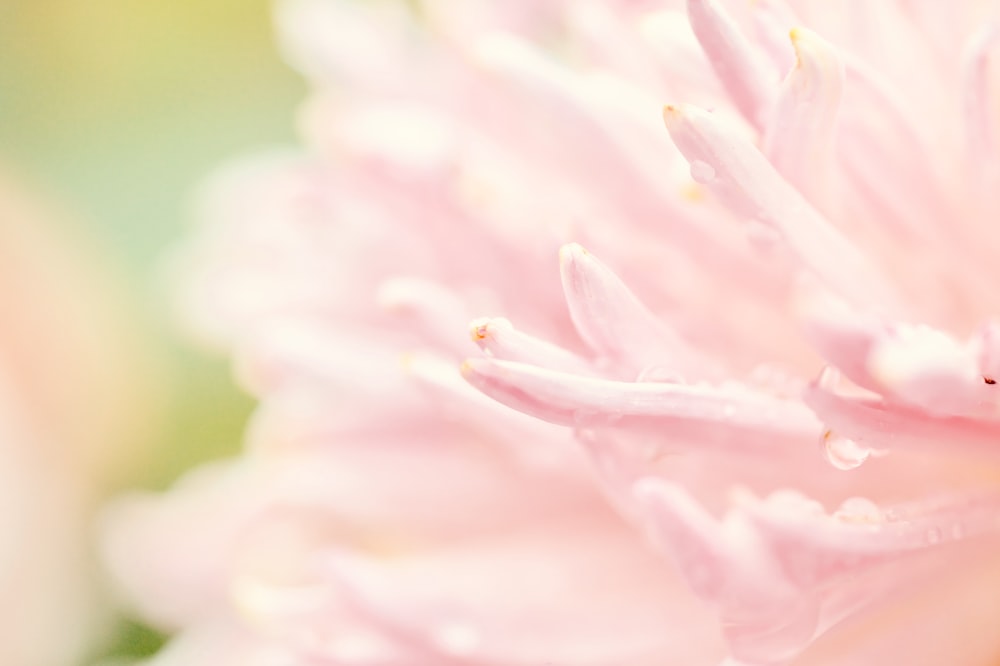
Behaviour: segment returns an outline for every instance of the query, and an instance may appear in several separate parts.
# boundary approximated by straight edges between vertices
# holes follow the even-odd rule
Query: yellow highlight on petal
[[[687,183],[680,188],[680,195],[686,200],[695,203],[699,203],[705,201],[705,192],[704,187],[696,183]]]
[[[797,27],[793,27],[789,32],[789,36],[795,52],[795,67],[799,69],[802,65],[800,50],[800,43],[803,36],[801,28]]]
[[[473,323],[470,327],[470,337],[473,342],[476,342],[488,338],[488,331],[487,324],[483,323],[481,324]]]

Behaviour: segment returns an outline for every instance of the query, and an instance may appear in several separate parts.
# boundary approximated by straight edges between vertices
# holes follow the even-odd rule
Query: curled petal
[[[803,594],[787,581],[769,552],[767,546],[742,515],[732,512],[720,523],[680,488],[657,479],[644,479],[635,484],[634,493],[637,501],[644,510],[648,527],[654,539],[669,555],[697,595],[716,606],[735,657],[754,663],[782,663],[798,654],[812,641],[817,629],[817,605],[811,596]]]
[[[893,452],[921,451],[945,455],[962,453],[966,455],[992,460],[1000,456],[1000,422],[961,416],[934,416],[920,409],[869,399],[847,397],[835,394],[831,388],[820,382],[809,387],[804,396],[805,403],[838,435],[850,439],[865,448]]]
[[[800,445],[805,438],[813,438],[819,431],[819,424],[800,402],[773,398],[747,390],[728,389],[655,382],[624,382],[567,374],[524,364],[486,359],[468,359],[462,369],[465,380],[494,399],[515,409],[556,424],[584,427],[612,426],[616,428],[656,434],[664,440],[690,440],[700,445],[720,447],[730,451],[771,450]]]
[[[841,295],[856,303],[889,307],[895,302],[893,291],[885,277],[836,229],[778,174],[768,160],[747,138],[713,114],[689,105],[665,106],[664,121],[675,143],[691,164],[692,176],[702,181],[737,214],[754,219],[778,231],[802,265]]]
[[[764,153],[779,172],[804,195],[817,205],[824,206],[829,195],[826,189],[829,177],[828,170],[831,165],[834,134],[844,83],[844,66],[836,50],[816,34],[803,28],[794,28],[790,34],[796,57],[794,66],[783,83],[763,140]]]
[[[981,164],[985,161],[997,161],[995,130],[991,121],[988,72],[990,51],[994,48],[1000,35],[997,24],[991,22],[980,28],[967,44],[962,57],[962,83],[961,98],[967,151],[971,162]]]
[[[806,334],[820,354],[857,385],[883,395],[888,400],[920,408],[931,414],[974,414],[986,412],[997,401],[983,377],[990,377],[982,368],[990,353],[985,351],[988,337],[969,344],[961,342],[947,334],[927,326],[887,322],[879,318],[852,311],[841,303],[821,298],[803,307],[806,311]]]
[[[806,291],[799,300],[799,310],[804,321],[803,333],[819,355],[859,386],[878,393],[880,388],[877,382],[870,374],[867,362],[874,346],[887,335],[887,324],[880,318],[853,310],[841,301],[821,293]]]
[[[751,6],[755,35],[763,50],[770,58],[777,71],[787,71],[795,61],[794,49],[788,40],[789,32],[794,26],[801,24],[790,9],[782,0],[756,0]]]
[[[593,370],[590,363],[572,352],[551,343],[534,337],[515,329],[508,319],[501,318],[479,318],[469,324],[470,336],[477,345],[492,356],[499,359],[526,363],[579,374],[590,374]]]
[[[695,378],[713,374],[714,364],[692,348],[651,313],[613,272],[578,244],[571,244],[561,248],[560,259],[562,281],[567,303],[575,327],[585,342],[597,353],[622,363],[635,372],[652,365],[666,365],[684,376]]]
[[[680,219],[689,216],[690,210],[674,202],[661,190],[661,174],[652,170],[648,161],[631,146],[641,136],[647,143],[660,141],[647,117],[636,113],[634,108],[619,103],[620,94],[609,95],[606,85],[598,78],[589,78],[559,64],[531,45],[514,37],[496,35],[482,41],[476,52],[476,63],[506,95],[502,102],[516,102],[516,107],[506,114],[490,108],[482,109],[482,119],[488,121],[490,133],[507,138],[514,145],[533,145],[536,159],[541,160],[564,178],[579,182],[594,183],[593,195],[602,197],[620,210],[623,218],[645,219],[654,211],[672,210]]]
[[[786,663],[807,648],[814,639],[845,619],[910,590],[915,581],[940,564],[934,557],[953,543],[995,535],[1000,527],[995,517],[1000,500],[998,493],[955,495],[882,509],[864,498],[848,498],[834,514],[827,514],[820,504],[791,491],[777,492],[763,501],[748,495],[740,496],[721,520],[714,518],[680,488],[658,479],[648,478],[635,483],[634,494],[654,538],[671,557],[698,595],[716,606],[734,656],[749,663]]]
[[[733,102],[748,121],[756,127],[762,127],[763,117],[773,96],[774,78],[757,50],[753,47],[732,18],[723,10],[715,0],[688,0],[687,9],[691,26],[712,66]]]

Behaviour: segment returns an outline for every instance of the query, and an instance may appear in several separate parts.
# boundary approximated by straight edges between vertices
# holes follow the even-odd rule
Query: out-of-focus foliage
[[[171,408],[150,468],[128,482],[160,485],[196,460],[234,447],[248,404],[232,390],[224,364],[194,357],[177,342],[167,310],[166,289],[159,279],[158,262],[190,216],[190,197],[205,173],[224,159],[254,146],[287,142],[291,137],[287,119],[301,95],[301,83],[278,59],[271,32],[269,3],[264,0],[173,0],[169,2],[133,2],[126,0],[0,0],[0,158],[48,189],[83,216],[84,232],[96,237],[125,268],[136,309],[135,316],[145,322],[149,354],[169,354]]]
[[[160,487],[198,461],[236,450],[251,402],[233,387],[227,364],[194,351],[178,335],[171,318],[167,289],[159,273],[162,257],[190,220],[190,202],[200,180],[218,163],[253,146],[288,142],[292,137],[287,120],[302,93],[302,83],[279,61],[272,39],[269,3],[265,0],[171,0],[167,3],[123,0],[0,0],[0,163],[38,185],[74,214],[65,216],[73,235],[103,249],[124,289],[130,309],[123,315],[133,322],[150,369],[149,414],[154,421],[148,441],[136,441],[134,450],[124,452],[114,485]],[[158,637],[126,621],[105,651],[117,656],[144,654],[155,648]]]

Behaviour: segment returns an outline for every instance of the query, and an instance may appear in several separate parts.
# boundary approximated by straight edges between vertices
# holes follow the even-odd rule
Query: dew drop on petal
[[[820,437],[820,446],[827,461],[836,468],[844,471],[855,469],[865,462],[872,454],[871,449],[860,445],[855,441],[837,434],[830,430],[825,430]]]
[[[693,180],[702,184],[707,184],[712,182],[715,178],[716,174],[715,170],[711,165],[699,160],[693,160],[690,164],[690,174]]]

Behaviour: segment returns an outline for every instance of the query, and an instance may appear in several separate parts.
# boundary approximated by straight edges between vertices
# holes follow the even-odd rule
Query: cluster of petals
[[[1000,582],[1000,321],[996,321],[998,166],[996,72],[989,64],[998,34],[988,2],[919,0],[733,0],[290,1],[277,14],[286,56],[309,80],[313,92],[299,115],[305,150],[239,163],[209,185],[200,235],[177,257],[185,314],[201,334],[232,353],[241,383],[262,400],[241,457],[193,471],[165,495],[134,496],[109,511],[104,548],[113,573],[137,613],[176,636],[154,663],[532,666],[986,664],[1000,655],[995,584]]]

